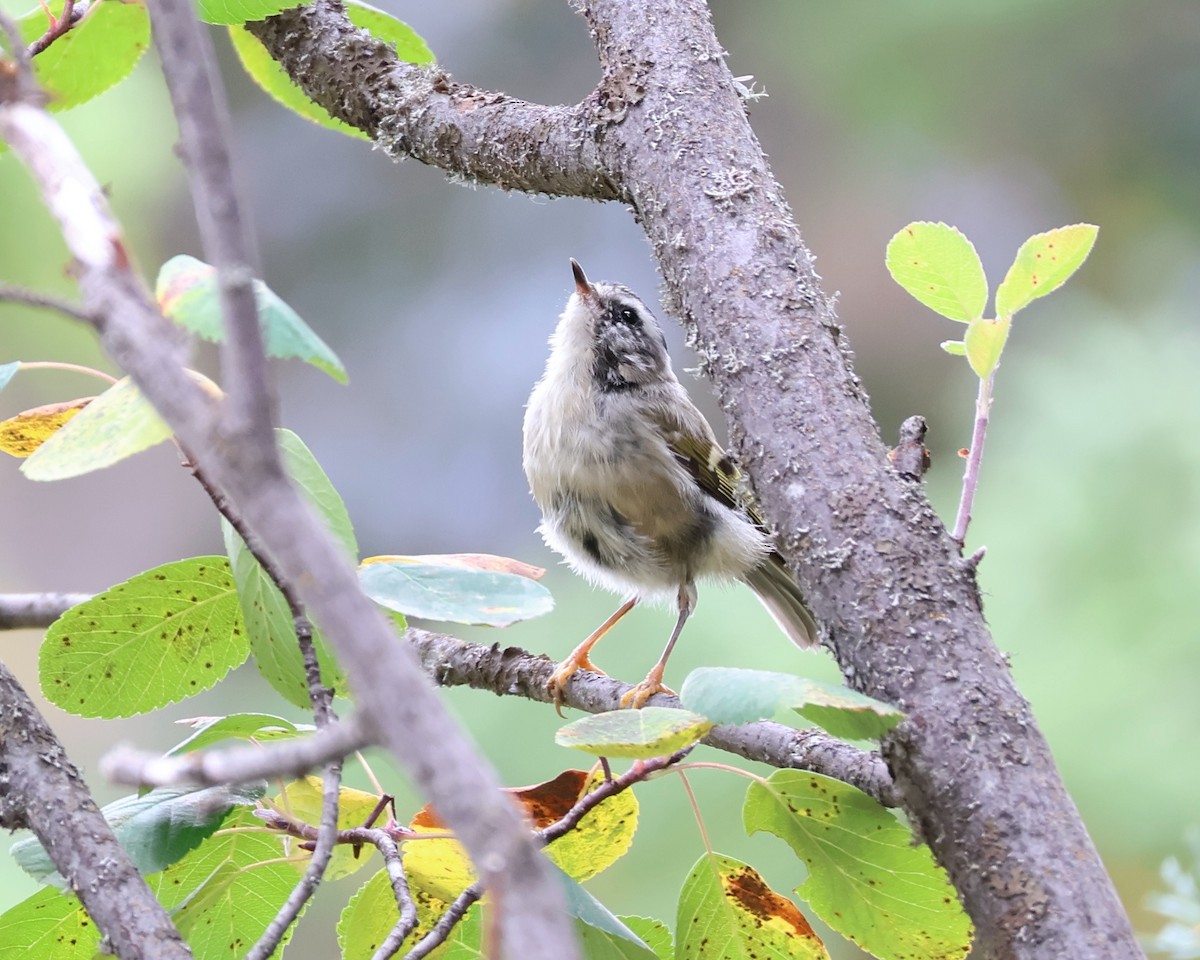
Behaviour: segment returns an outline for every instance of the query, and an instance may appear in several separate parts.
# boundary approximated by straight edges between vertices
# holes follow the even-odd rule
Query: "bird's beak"
[[[592,300],[595,296],[595,290],[589,282],[582,268],[577,261],[572,258],[570,261],[576,285],[576,292],[583,300]]]

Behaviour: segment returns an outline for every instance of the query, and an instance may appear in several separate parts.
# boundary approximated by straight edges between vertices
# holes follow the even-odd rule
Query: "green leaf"
[[[164,263],[157,278],[155,295],[165,316],[208,342],[221,342],[224,338],[216,269],[188,255],[178,255]],[[293,309],[260,280],[254,280],[254,288],[266,351],[269,356],[279,358],[298,358],[323,371],[340,383],[347,383],[347,375],[339,358]]]
[[[342,960],[370,960],[400,918],[396,900],[386,870],[380,870],[357,891],[343,910],[337,924],[337,935]],[[449,904],[431,893],[410,877],[410,893],[417,909],[418,925],[401,946],[397,956],[403,956],[425,935],[445,912]],[[468,942],[479,933],[478,922],[480,904],[474,904],[451,935],[452,942]]]
[[[150,22],[145,4],[134,0],[96,0],[88,8],[81,20],[32,60],[38,85],[49,95],[48,107],[52,110],[65,110],[82,104],[113,86],[128,76],[150,43]],[[49,19],[39,6],[19,19],[20,34],[27,44],[43,36],[49,27]],[[50,9],[57,18],[63,10],[63,0],[50,0]],[[5,36],[0,46],[8,42]]]
[[[604,757],[644,759],[673,753],[703,738],[715,726],[709,719],[697,713],[682,709],[649,706],[638,710],[618,710],[585,717],[567,724],[556,732],[555,743]]]
[[[965,344],[961,341],[955,340],[948,340],[943,342],[939,345],[945,352],[953,356],[965,356],[966,352]]]
[[[641,960],[655,960],[652,950],[627,926],[582,886],[560,870],[559,874],[564,884],[568,913],[578,921],[577,929],[585,948],[585,955],[589,958],[627,958]]]
[[[101,934],[77,898],[63,893],[52,887],[45,887],[0,915],[0,944],[4,945],[2,953],[4,960],[93,960],[99,949]]]
[[[138,575],[68,610],[48,631],[40,649],[39,673],[42,690],[49,700],[70,713],[81,716],[113,718],[139,714],[205,691],[246,659],[249,651],[233,581],[223,557],[198,557],[166,564]]]
[[[949,319],[967,323],[981,316],[986,305],[988,289],[983,268],[975,249],[968,239],[955,228],[942,223],[913,222],[895,234],[887,246],[886,265],[894,280],[920,302]]]
[[[30,480],[51,481],[71,478],[110,466],[172,437],[171,430],[127,376],[104,391],[42,443],[22,465],[21,470]]]
[[[221,717],[200,718],[192,723],[198,725],[196,731],[188,738],[167,751],[166,756],[186,754],[229,739],[247,740],[261,742],[290,739],[315,731],[315,726],[308,724],[297,724],[287,719],[268,714],[256,713],[239,713]]]
[[[755,870],[740,861],[714,853],[708,853],[700,858],[685,880],[679,901],[676,927],[679,937],[677,956],[683,960],[724,960],[728,958],[785,957],[800,960],[828,960],[828,952],[804,917],[791,901],[771,890]]]
[[[257,669],[275,690],[296,706],[306,708],[311,705],[308,683],[290,609],[285,598],[228,522],[223,519],[222,530]],[[304,443],[291,431],[281,429],[276,431],[285,468],[289,475],[345,548],[351,561],[356,557],[357,545],[350,518],[337,491]],[[346,692],[346,680],[332,649],[319,630],[314,629],[313,638],[324,684],[343,696]]]
[[[1082,264],[1091,252],[1098,235],[1098,227],[1090,224],[1075,224],[1035,235],[1022,244],[1011,267],[996,293],[996,312],[999,317],[1008,318],[1037,298],[1047,295],[1060,287]]]
[[[309,98],[293,81],[257,38],[243,28],[234,26],[229,29],[230,38],[244,69],[266,93],[286,108],[315,123],[360,139],[371,139],[367,133],[333,117]],[[416,64],[429,64],[435,59],[422,38],[405,23],[376,8],[351,0],[345,3],[346,13],[353,24],[367,30],[375,37],[393,45],[399,59]]]
[[[192,948],[196,960],[228,960],[244,956],[265,930],[296,884],[297,874],[295,864],[280,861],[293,841],[286,841],[277,834],[262,830],[262,823],[251,811],[240,807],[227,817],[216,834],[174,865],[146,879],[154,894],[172,913],[172,918]],[[291,936],[292,927],[282,940],[285,944]]]
[[[836,736],[846,739],[873,739],[881,737],[903,719],[903,713],[895,708],[844,687],[786,674],[735,668],[698,668],[688,675],[681,689],[680,699],[685,707],[707,717],[715,723],[744,723],[771,717],[781,709],[791,708]]]
[[[238,24],[265,19],[284,10],[304,5],[308,0],[197,0],[197,16],[202,21],[211,24]]]
[[[0,390],[3,390],[21,367],[21,361],[15,361],[5,364],[0,364]]]
[[[980,318],[971,322],[964,338],[964,348],[969,364],[978,377],[985,380],[995,370],[1009,335],[1011,326],[1011,316],[1002,316],[998,319]]]
[[[881,960],[918,957],[941,960],[964,957],[972,940],[972,927],[942,869],[935,864],[927,846],[914,846],[910,831],[878,803],[854,787],[817,774],[784,769],[750,786],[742,813],[748,834],[764,830],[783,838],[809,869],[809,877],[796,891],[825,923]]]
[[[265,791],[264,783],[235,787],[219,786],[204,788],[158,788],[139,796],[127,796],[107,805],[100,811],[112,828],[119,843],[142,874],[154,873],[181,859],[215,831],[229,811],[236,805],[252,805]],[[62,887],[67,884],[36,837],[30,837],[13,844],[10,852],[18,864],[37,881]]]
[[[553,607],[553,598],[545,587],[526,577],[490,569],[477,569],[464,566],[451,557],[442,562],[436,556],[417,558],[391,557],[368,558],[358,569],[359,581],[368,596],[385,608],[410,616],[432,620],[502,627],[549,612]]]
[[[633,916],[619,917],[625,926],[629,929],[651,949],[659,960],[675,960],[675,950],[673,937],[669,928],[662,921],[652,918]]]

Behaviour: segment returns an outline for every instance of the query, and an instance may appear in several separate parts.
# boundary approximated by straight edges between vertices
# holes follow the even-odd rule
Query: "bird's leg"
[[[574,673],[581,668],[603,675],[603,671],[594,666],[589,658],[590,651],[613,626],[637,604],[638,597],[634,596],[624,602],[621,606],[581,643],[577,646],[565,660],[558,664],[547,683],[547,688],[553,697],[556,710],[560,716],[565,687]]]
[[[631,707],[635,709],[641,709],[649,698],[660,692],[675,694],[662,681],[667,661],[695,604],[695,587],[689,584],[680,588],[678,599],[678,618],[662,655],[643,681],[633,687],[621,697],[620,704],[622,708]]]

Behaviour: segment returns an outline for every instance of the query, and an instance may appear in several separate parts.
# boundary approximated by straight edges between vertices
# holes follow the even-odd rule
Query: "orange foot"
[[[675,695],[674,691],[662,684],[660,675],[656,677],[653,673],[644,680],[623,694],[620,700],[620,708],[641,709],[650,698],[658,693],[665,693],[671,695]]]
[[[586,653],[580,654],[574,653],[556,666],[547,683],[547,690],[552,696],[556,711],[563,718],[562,708],[565,688],[576,671],[583,669],[604,677],[605,673],[591,662]]]

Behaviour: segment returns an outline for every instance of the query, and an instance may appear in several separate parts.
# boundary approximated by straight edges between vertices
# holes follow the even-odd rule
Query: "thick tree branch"
[[[259,748],[235,747],[217,751],[203,751],[171,758],[118,746],[103,758],[100,771],[109,779],[133,786],[164,786],[189,783],[210,785],[300,775],[371,743],[356,715],[312,737]],[[816,771],[857,787],[888,807],[900,804],[888,770],[879,754],[860,750],[817,729],[800,730],[767,721],[744,725],[716,727],[704,741],[707,745],[773,767]],[[546,682],[556,664],[546,656],[536,656],[518,648],[480,645],[448,635],[410,628],[405,635],[429,676],[441,686],[467,685],[503,696],[519,696],[549,704]],[[618,709],[621,695],[630,688],[625,682],[583,671],[565,689],[565,705],[593,713]],[[48,626],[68,607],[87,599],[89,595],[50,595],[72,598],[70,603],[41,603],[42,620],[24,626]],[[9,595],[0,594],[0,625],[9,613]],[[654,703],[677,705],[676,699],[660,695]],[[12,595],[21,603],[27,603],[26,595]]]
[[[780,543],[851,685],[903,708],[910,717],[889,739],[886,752],[906,809],[947,870],[977,925],[982,956],[1125,958],[1141,955],[1114,890],[1053,764],[1049,748],[986,630],[973,573],[919,489],[891,469],[830,300],[822,290],[809,252],[749,125],[702,0],[579,0],[598,47],[604,80],[574,116],[593,121],[576,141],[600,160],[594,177],[632,205],[653,246],[668,292],[668,306],[692,334],[730,420],[732,438]],[[360,127],[386,139],[387,148],[499,185],[582,196],[576,181],[546,178],[537,109],[499,109],[505,156],[518,166],[473,164],[443,144],[480,145],[479,112],[450,112],[446,92],[411,69],[358,70],[363,40],[340,26],[335,0],[319,1],[272,19],[254,31],[301,85],[324,104],[354,104]],[[470,90],[472,105],[507,104],[507,97]],[[376,111],[385,106],[403,115],[385,121]]]
[[[499,927],[505,955],[547,959],[576,956],[578,947],[566,916],[562,886],[530,839],[511,803],[500,792],[496,772],[479,756],[422,675],[411,651],[396,642],[388,622],[362,593],[347,558],[309,506],[280,472],[250,469],[264,459],[245,450],[245,438],[220,433],[218,407],[184,371],[178,349],[178,332],[160,315],[136,270],[101,190],[58,124],[33,103],[0,101],[0,135],[32,173],[74,256],[86,310],[96,317],[107,351],[128,371],[223,495],[230,499],[290,581],[300,585],[301,600],[338,649],[359,702],[386,745],[412,774],[479,866],[484,885],[505,903]]]
[[[92,798],[86,784],[45,721],[11,672],[0,662],[0,827],[9,830],[28,828],[34,832],[61,875],[70,881],[71,888],[109,942],[115,955],[125,960],[182,960],[192,955],[165,911],[125,853]]]
[[[597,93],[597,102],[571,107],[537,105],[456,82],[438,67],[420,67],[398,60],[392,48],[348,23],[339,0],[320,0],[246,27],[263,42],[306,93],[335,117],[368,134],[393,157],[409,156],[439,167],[452,175],[525,192],[587,197],[598,200],[622,199],[622,195],[600,162],[593,135],[595,113],[622,114],[628,105],[615,96]]]
[[[862,751],[820,730],[800,730],[765,721],[746,725],[716,727],[702,742],[741,757],[778,767],[811,770],[847,782],[889,806],[898,806],[898,799],[885,764],[878,754]],[[479,645],[446,635],[410,628],[405,634],[430,675],[442,686],[466,685],[501,695],[515,695],[549,703],[553,701],[546,684],[556,664],[546,656],[534,656],[519,648]],[[581,670],[565,688],[564,704],[593,713],[618,710],[621,696],[630,689],[629,683]],[[659,694],[650,702],[656,705],[679,706],[677,698]]]

